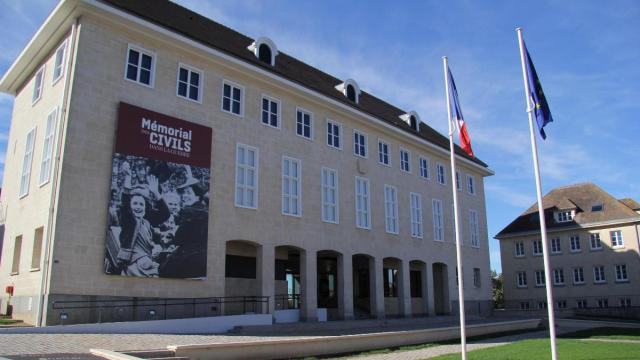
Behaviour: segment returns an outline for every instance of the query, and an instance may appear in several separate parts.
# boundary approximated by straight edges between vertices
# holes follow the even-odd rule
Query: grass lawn
[[[640,341],[640,328],[631,328],[627,329],[621,328],[610,328],[604,327],[602,328],[590,329],[576,332],[564,335],[563,338],[597,339],[620,340],[633,340]]]
[[[557,344],[558,354],[558,358],[565,360],[599,360],[603,359],[612,360],[636,360],[640,358],[640,344],[626,343],[618,343],[576,340],[572,339],[558,339]],[[549,341],[545,339],[533,339],[520,341],[507,345],[468,352],[468,359],[473,360],[536,360],[551,359]],[[456,360],[461,358],[460,354],[453,354],[434,358],[434,360]]]
[[[0,325],[8,325],[13,324],[19,322],[19,320],[15,320],[4,318],[0,318]]]

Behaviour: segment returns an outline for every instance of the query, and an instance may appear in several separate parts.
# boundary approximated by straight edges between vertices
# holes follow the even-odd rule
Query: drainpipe
[[[62,106],[59,113],[58,130],[57,128],[58,138],[55,154],[55,164],[53,174],[49,211],[48,216],[45,242],[44,246],[45,250],[43,268],[40,284],[36,326],[39,327],[43,326],[43,320],[45,309],[45,299],[49,284],[49,277],[51,272],[52,264],[51,259],[53,243],[53,237],[54,219],[56,203],[59,186],[61,152],[64,141],[66,125],[68,121],[68,111],[70,99],[71,86],[71,81],[74,77],[76,56],[77,52],[77,43],[79,23],[79,17],[77,17],[72,26],[70,39],[69,54],[67,58],[66,70],[66,74],[63,91]]]

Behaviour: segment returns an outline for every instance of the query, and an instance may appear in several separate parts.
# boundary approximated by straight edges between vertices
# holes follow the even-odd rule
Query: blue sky
[[[543,187],[544,193],[558,186],[588,181],[596,183],[616,197],[630,197],[640,200],[640,163],[637,157],[640,104],[640,3],[632,0],[604,1],[413,1],[276,1],[250,0],[228,1],[178,0],[181,4],[251,37],[269,36],[279,49],[339,78],[353,78],[365,90],[403,109],[417,111],[426,123],[445,134],[447,126],[441,56],[448,55],[476,155],[489,164],[496,174],[485,181],[492,268],[500,270],[499,247],[493,236],[535,201],[535,186],[515,26],[523,26],[527,44],[541,79],[555,122],[547,126],[548,141],[539,144]],[[54,0],[0,0],[0,72],[4,73],[55,5]],[[0,169],[3,168],[13,97],[0,93]]]

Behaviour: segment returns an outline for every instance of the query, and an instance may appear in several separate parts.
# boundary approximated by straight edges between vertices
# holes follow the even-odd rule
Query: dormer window
[[[335,85],[336,90],[342,92],[344,96],[352,102],[359,103],[359,96],[361,92],[359,86],[353,79],[349,79],[344,82],[336,86]]]
[[[574,211],[572,210],[562,210],[555,213],[555,218],[556,222],[561,223],[563,223],[573,221],[574,215]]]
[[[412,130],[417,131],[415,132],[419,131],[419,125],[421,121],[418,115],[415,111],[411,111],[411,112],[401,115],[400,116],[401,119],[410,126]]]
[[[275,58],[278,54],[277,48],[274,42],[270,39],[266,37],[260,37],[251,44],[247,49],[253,52],[254,54],[260,61],[275,67]]]
[[[601,203],[597,204],[592,205],[591,211],[594,212],[599,212],[603,211],[604,205]]]

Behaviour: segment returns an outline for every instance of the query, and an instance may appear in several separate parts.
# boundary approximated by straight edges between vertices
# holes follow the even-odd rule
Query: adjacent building
[[[578,309],[640,306],[640,257],[639,253],[640,205],[634,200],[626,198],[618,200],[593,183],[583,183],[554,189],[543,197],[543,203],[548,235],[550,263],[553,273],[554,308],[559,309]],[[505,308],[528,310],[546,309],[545,279],[537,204],[534,204],[495,236],[500,242],[504,287]]]
[[[15,96],[1,198],[6,227],[0,266],[0,288],[11,287],[13,295],[3,294],[3,309],[10,302],[14,316],[36,324],[123,320],[132,318],[202,316],[295,309],[303,320],[314,321],[325,308],[329,319],[444,314],[456,311],[457,280],[448,140],[411,110],[402,110],[360,89],[356,80],[335,78],[284,53],[269,37],[251,38],[168,1],[65,0],[60,3],[0,81],[0,90]],[[483,177],[493,175],[486,164],[456,148],[463,252],[468,311],[485,314],[491,311],[491,289]]]

